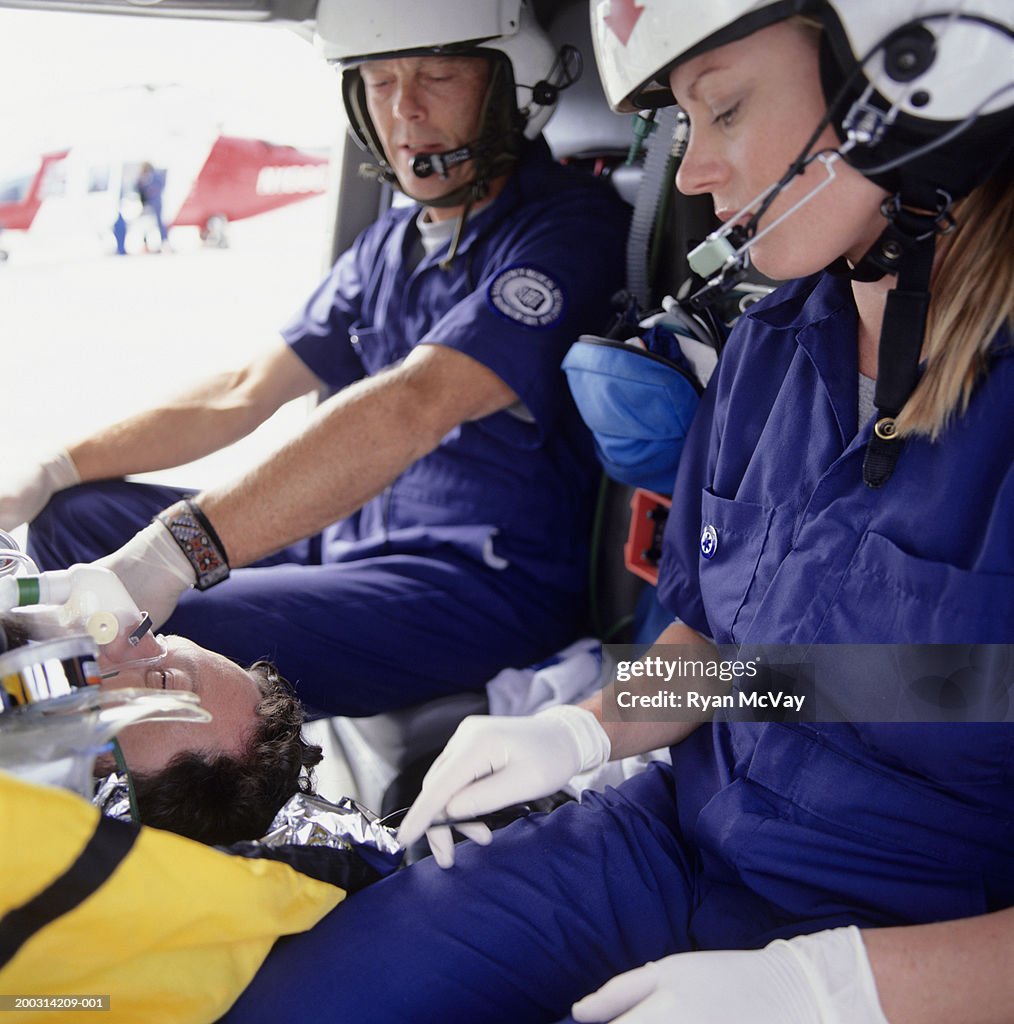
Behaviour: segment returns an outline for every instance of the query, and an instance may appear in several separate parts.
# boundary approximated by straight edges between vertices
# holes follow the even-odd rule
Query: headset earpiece
[[[535,103],[544,106],[550,106],[556,103],[560,90],[559,87],[545,80],[536,83],[532,89],[532,98]]]
[[[885,72],[894,81],[902,83],[912,81],[926,72],[936,59],[936,37],[922,24],[909,27],[895,34],[885,42],[883,58]]]

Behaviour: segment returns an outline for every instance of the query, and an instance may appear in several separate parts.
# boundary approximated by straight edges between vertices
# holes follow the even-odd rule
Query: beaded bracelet
[[[193,566],[196,579],[195,588],[203,591],[226,579],[231,574],[226,552],[216,532],[197,504],[191,499],[184,499],[159,513],[156,518],[164,525]]]

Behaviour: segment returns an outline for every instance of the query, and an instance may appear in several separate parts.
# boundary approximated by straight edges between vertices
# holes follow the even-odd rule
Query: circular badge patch
[[[554,324],[561,318],[564,308],[564,300],[561,288],[551,277],[531,267],[514,267],[502,271],[489,286],[488,297],[493,308],[505,317],[531,327],[545,327]]]

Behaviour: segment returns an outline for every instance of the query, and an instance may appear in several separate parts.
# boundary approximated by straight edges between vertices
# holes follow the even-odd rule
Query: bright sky
[[[268,25],[196,22],[175,19],[0,10],[0,158],[66,146],[83,127],[116,122],[126,131],[137,120],[165,115],[169,107],[175,120],[212,123],[227,132],[301,146],[329,146],[334,139],[340,115],[340,96],[334,72],[317,56],[311,44],[289,29]]]

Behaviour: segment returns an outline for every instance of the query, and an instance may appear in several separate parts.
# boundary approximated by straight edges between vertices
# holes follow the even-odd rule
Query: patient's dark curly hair
[[[307,743],[300,734],[305,714],[291,686],[268,661],[259,661],[250,667],[263,695],[256,708],[259,722],[241,754],[186,752],[176,755],[166,767],[155,773],[134,773],[133,780],[141,822],[216,846],[262,837],[281,806],[297,792],[312,792],[312,767],[321,761],[321,747]]]

